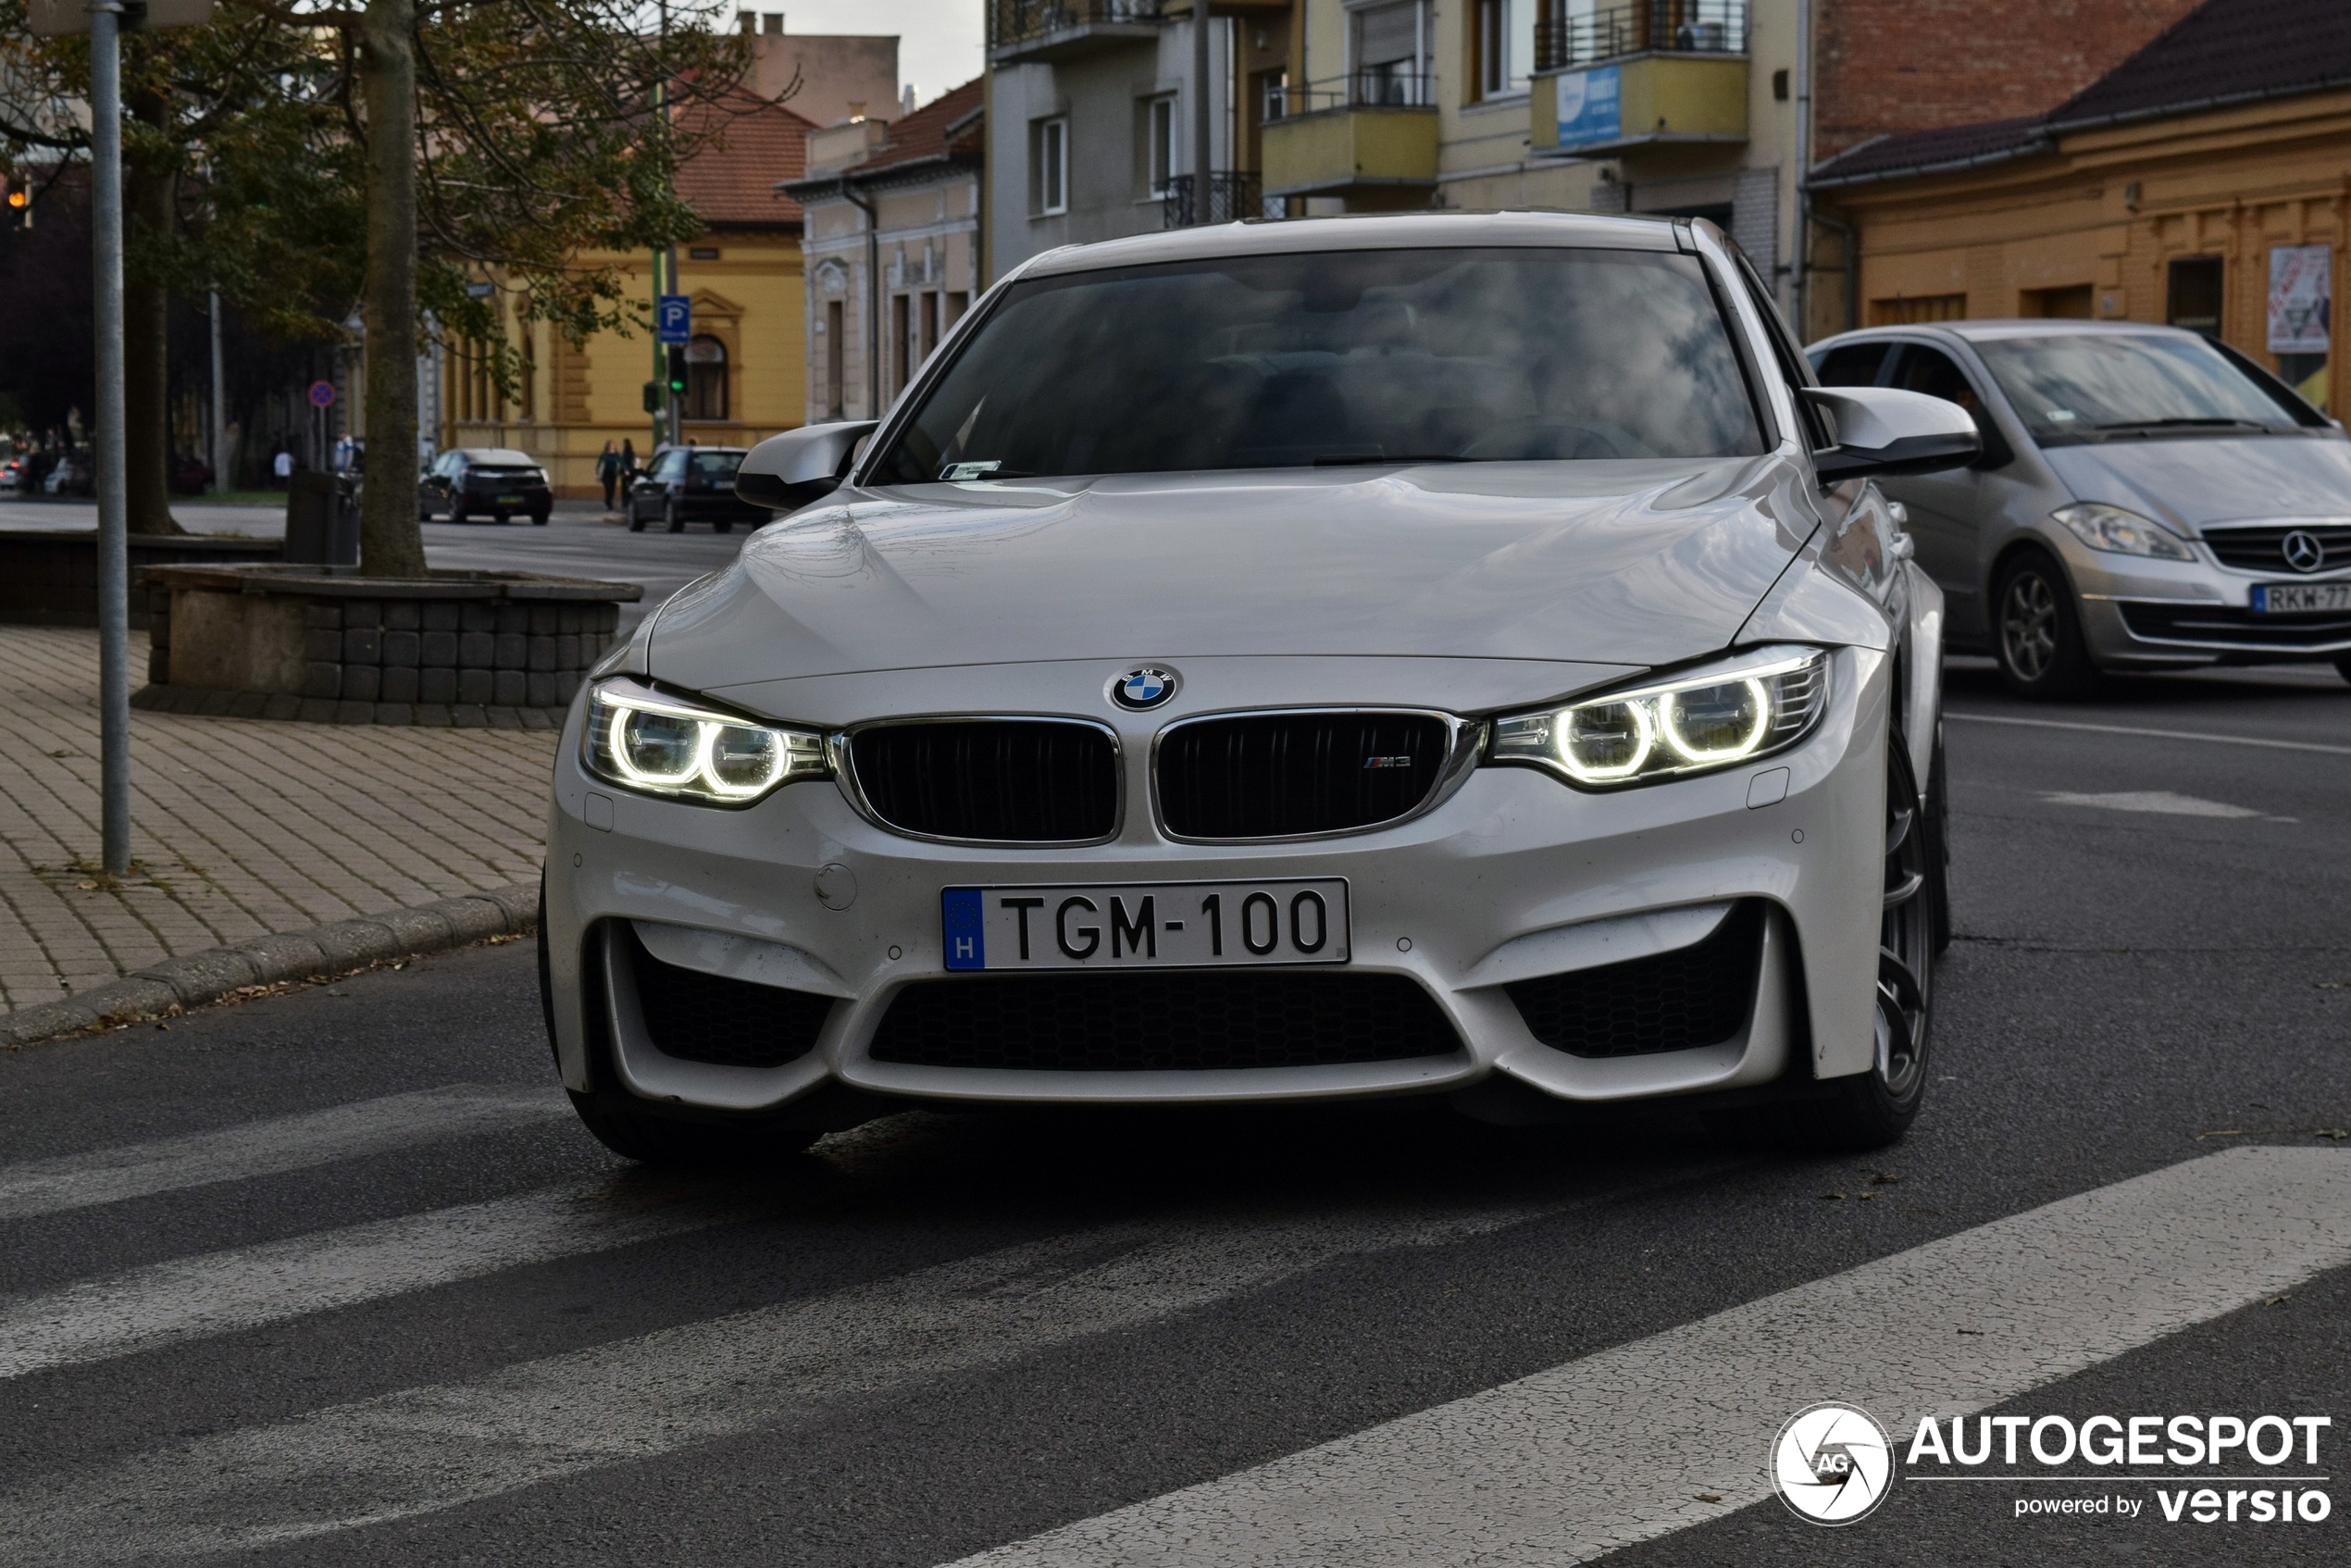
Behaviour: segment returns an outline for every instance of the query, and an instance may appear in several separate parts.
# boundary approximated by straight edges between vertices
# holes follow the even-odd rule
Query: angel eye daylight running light
[[[1566,707],[1503,717],[1495,722],[1488,760],[1543,766],[1579,786],[1600,788],[1650,782],[1736,765],[1788,747],[1804,737],[1826,707],[1829,654],[1822,650],[1766,649],[1701,671],[1631,691],[1601,694]]]
[[[606,680],[592,690],[583,740],[583,764],[591,774],[622,789],[706,803],[746,805],[786,783],[829,775],[823,736],[815,732],[758,724],[738,716],[697,708],[624,678]]]

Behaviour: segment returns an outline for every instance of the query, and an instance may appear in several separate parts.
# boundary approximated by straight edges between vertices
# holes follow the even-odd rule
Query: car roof
[[[1036,277],[1200,259],[1348,250],[1504,246],[1603,248],[1672,253],[1690,248],[1673,219],[1521,210],[1481,212],[1449,210],[1238,222],[1150,233],[1046,252],[1030,262],[1018,275]]]
[[[538,466],[537,460],[520,451],[512,449],[460,448],[458,453],[469,462],[534,467]]]
[[[1972,318],[1957,320],[1893,324],[1847,331],[1812,345],[1816,348],[1854,341],[1880,341],[1903,333],[1949,336],[1970,342],[2072,336],[2201,337],[2186,329],[2140,322],[2068,318]]]

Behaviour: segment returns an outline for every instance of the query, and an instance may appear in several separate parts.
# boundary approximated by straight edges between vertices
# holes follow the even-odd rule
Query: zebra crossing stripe
[[[539,1087],[458,1085],[372,1100],[196,1134],[0,1166],[0,1221],[110,1203],[182,1188],[271,1175],[461,1136],[505,1129],[570,1111],[562,1094]]]
[[[962,1560],[952,1568],[1295,1568],[1300,1564],[1388,1568],[1475,1562],[1482,1568],[1555,1568],[1704,1522],[1764,1499],[1770,1439],[1787,1416],[1823,1399],[1856,1403],[1886,1420],[1901,1440],[1922,1417],[1976,1412],[2273,1294],[2351,1258],[2351,1151],[2250,1147],[2186,1163],[1970,1230],[1643,1339],[1243,1471]]]

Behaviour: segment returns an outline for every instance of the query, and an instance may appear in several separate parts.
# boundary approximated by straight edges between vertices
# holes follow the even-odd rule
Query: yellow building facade
[[[677,250],[678,289],[691,300],[692,320],[682,439],[703,445],[746,445],[806,422],[806,340],[801,208],[776,187],[802,175],[808,121],[772,105],[729,119],[721,140],[704,148],[679,170],[678,191],[707,223],[706,231]],[[646,411],[646,386],[663,374],[650,330],[600,333],[576,347],[547,323],[508,320],[505,333],[521,364],[514,396],[502,396],[490,371],[490,355],[476,345],[454,341],[442,349],[437,445],[518,448],[542,463],[557,496],[601,495],[594,466],[606,442],[632,442],[641,461],[657,442],[656,416]],[[627,293],[650,319],[656,274],[651,254],[582,258],[614,265],[627,280]]]
[[[2008,132],[2006,147],[1866,148],[1824,168],[1815,181],[1816,199],[1853,226],[1860,262],[1847,312],[1851,325],[1883,325],[1958,317],[2079,317],[2179,325],[2211,333],[2297,385],[2310,400],[2334,411],[2345,406],[2344,355],[2277,350],[2273,281],[2294,269],[2320,271],[2300,284],[2302,301],[2340,298],[2351,237],[2351,92],[2290,92],[2191,113],[2151,113],[2070,130],[2062,122]],[[1906,155],[1923,161],[1909,168],[1884,167]]]

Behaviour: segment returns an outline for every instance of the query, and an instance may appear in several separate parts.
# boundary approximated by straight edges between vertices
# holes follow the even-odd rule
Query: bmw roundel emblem
[[[1163,704],[1174,695],[1179,683],[1177,674],[1163,666],[1145,666],[1131,669],[1114,679],[1110,689],[1111,697],[1119,706],[1132,710],[1148,710]]]

